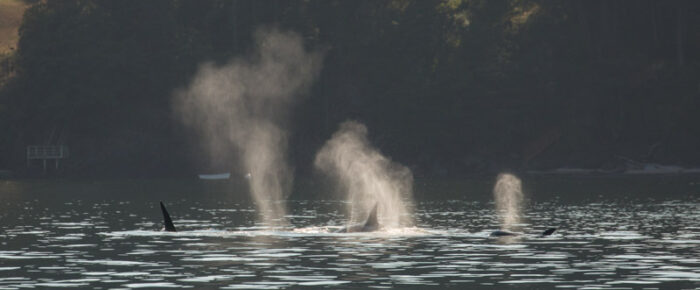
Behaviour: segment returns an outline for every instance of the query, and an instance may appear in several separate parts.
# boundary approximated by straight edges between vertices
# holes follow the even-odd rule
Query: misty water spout
[[[521,181],[519,178],[511,174],[503,173],[498,175],[497,181],[493,191],[496,208],[503,230],[511,230],[513,226],[519,224],[520,222],[521,209],[523,201],[523,195]]]
[[[359,223],[364,221],[374,206],[378,205],[377,213],[380,225],[384,228],[394,228],[412,225],[412,220],[409,210],[412,197],[412,175],[409,169],[388,159],[377,150],[371,146],[367,138],[367,129],[363,124],[353,121],[347,121],[342,123],[339,129],[317,154],[315,160],[316,168],[334,178],[349,202],[349,223]]]
[[[287,133],[285,125],[288,121],[291,107],[296,99],[304,95],[320,71],[322,60],[322,52],[305,50],[301,37],[297,34],[261,28],[255,34],[255,49],[251,55],[233,59],[222,65],[211,63],[203,64],[187,88],[176,93],[174,107],[185,123],[199,133],[213,162],[221,160],[238,163],[239,172],[250,173],[249,187],[263,222],[273,225],[284,224],[285,208],[283,201],[289,193],[292,185],[292,171],[286,161]]]

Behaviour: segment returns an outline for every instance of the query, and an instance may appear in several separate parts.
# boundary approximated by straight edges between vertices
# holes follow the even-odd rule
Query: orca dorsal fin
[[[368,217],[365,222],[364,227],[366,229],[378,229],[379,225],[377,215],[378,203],[377,203],[370,212],[369,216]]]
[[[176,232],[176,229],[169,214],[166,209],[162,201],[160,203],[161,210],[163,215],[164,223],[164,230],[167,231],[172,232]]]
[[[552,234],[556,231],[556,228],[548,228],[548,229],[544,231],[541,235],[542,236],[548,236]]]

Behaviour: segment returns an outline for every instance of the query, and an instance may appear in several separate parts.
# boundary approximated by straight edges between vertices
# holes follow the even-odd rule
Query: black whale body
[[[377,217],[377,205],[375,205],[373,209],[364,223],[346,226],[334,232],[338,233],[368,232],[376,231],[380,229]],[[160,207],[163,215],[164,223],[163,231],[173,232],[177,231],[168,212],[165,207],[162,201],[160,203]]]
[[[515,236],[519,236],[523,235],[522,233],[512,232],[504,230],[495,230],[497,231],[493,231],[490,235],[490,237],[502,237]],[[555,232],[557,228],[549,228],[543,232],[538,235],[540,236],[548,236]]]

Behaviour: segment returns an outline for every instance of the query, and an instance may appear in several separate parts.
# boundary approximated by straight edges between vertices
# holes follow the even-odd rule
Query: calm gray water
[[[560,228],[552,237],[529,236],[513,239],[488,238],[489,231],[499,228],[492,204],[486,197],[479,200],[423,198],[415,203],[416,227],[379,233],[337,234],[328,232],[344,223],[342,200],[297,200],[289,202],[291,227],[283,229],[271,229],[255,223],[255,210],[250,204],[236,203],[234,198],[215,198],[221,193],[207,194],[194,187],[166,201],[180,233],[160,232],[161,218],[157,201],[169,196],[166,191],[148,196],[149,186],[127,188],[120,192],[103,193],[98,187],[79,185],[56,185],[44,182],[3,182],[0,198],[0,289],[56,287],[112,288],[166,287],[248,289],[270,289],[308,287],[343,288],[572,288],[579,289],[700,288],[700,200],[695,191],[667,196],[613,199],[571,200],[548,197],[528,201],[523,231],[535,233],[550,227]]]

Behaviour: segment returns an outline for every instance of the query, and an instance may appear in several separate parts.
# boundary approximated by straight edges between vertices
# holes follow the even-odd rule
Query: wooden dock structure
[[[44,172],[46,172],[47,168],[47,160],[54,160],[56,169],[60,168],[59,167],[59,161],[62,159],[68,158],[69,154],[68,147],[63,145],[31,145],[27,147],[27,168],[31,165],[31,160],[42,160]]]

